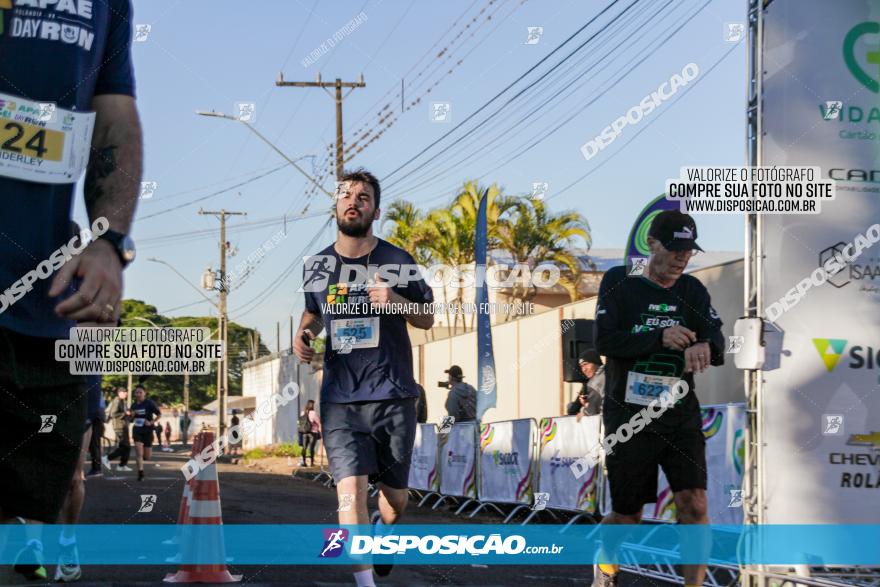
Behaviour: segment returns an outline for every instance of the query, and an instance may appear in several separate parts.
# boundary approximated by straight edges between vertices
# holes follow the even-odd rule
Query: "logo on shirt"
[[[651,311],[658,312],[677,311],[677,306],[663,303],[664,304],[649,304],[648,308],[650,312]]]
[[[348,286],[345,284],[335,284],[329,286],[326,298],[327,303],[334,304],[344,304],[346,301],[346,297],[348,293]]]
[[[0,0],[0,34],[7,34],[13,38],[27,38],[78,46],[87,51],[91,50],[95,36],[89,23],[93,18],[93,0],[14,0]],[[5,31],[3,26],[4,18],[3,10],[13,10],[9,31]],[[81,21],[74,21],[71,17],[78,17]]]

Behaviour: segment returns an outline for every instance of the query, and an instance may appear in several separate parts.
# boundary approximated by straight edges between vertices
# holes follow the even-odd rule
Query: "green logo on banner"
[[[813,342],[828,372],[832,372],[837,364],[846,347],[847,340],[843,339],[836,339],[814,338]]]
[[[874,93],[880,93],[880,82],[863,69],[856,58],[855,51],[855,45],[859,38],[867,34],[876,34],[880,33],[880,23],[876,22],[864,22],[853,27],[845,37],[843,45],[843,54],[846,65],[854,77],[862,84]],[[867,62],[878,66],[878,71],[880,71],[880,47],[876,50],[867,52],[866,57]]]

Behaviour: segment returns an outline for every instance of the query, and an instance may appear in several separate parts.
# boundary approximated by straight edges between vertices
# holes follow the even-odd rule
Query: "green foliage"
[[[272,457],[300,457],[302,450],[298,444],[294,443],[282,443],[284,444],[273,445],[251,449],[243,454],[244,458],[250,460],[254,460]]]
[[[214,317],[200,316],[167,317],[158,313],[156,307],[139,300],[127,299],[122,301],[122,327],[151,327],[150,321],[160,327],[205,327],[212,329],[211,338],[217,338],[218,319]],[[228,326],[229,348],[229,396],[241,395],[242,369],[244,362],[269,353],[268,348],[261,343],[255,347],[255,331],[230,321]],[[172,405],[181,407],[183,403],[184,375],[134,375],[133,384],[144,383],[150,397],[160,405]],[[216,399],[217,370],[218,362],[211,365],[211,374],[190,376],[190,410],[197,410],[207,403]],[[103,378],[103,387],[112,386],[128,387],[128,375],[110,375]]]

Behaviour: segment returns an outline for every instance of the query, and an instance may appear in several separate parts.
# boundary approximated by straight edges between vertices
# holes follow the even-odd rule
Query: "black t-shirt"
[[[132,404],[131,409],[133,419],[135,427],[152,426],[153,416],[160,416],[161,412],[157,405],[150,399],[146,399],[143,401]]]
[[[306,310],[310,313],[320,316],[327,333],[324,358],[324,373],[321,390],[321,401],[327,403],[345,403],[416,397],[420,394],[412,372],[412,352],[405,319],[400,313],[378,312],[370,307],[366,280],[390,267],[399,275],[410,275],[408,279],[393,286],[393,291],[412,303],[427,304],[434,302],[432,291],[418,273],[415,261],[407,252],[379,238],[376,247],[368,255],[353,259],[340,256],[332,245],[305,260],[303,285]],[[346,270],[344,281],[340,281],[343,266]]]
[[[664,288],[644,277],[627,277],[625,267],[619,266],[606,272],[600,285],[596,314],[596,344],[598,352],[608,359],[604,369],[606,378],[603,417],[607,430],[614,430],[645,406],[625,402],[628,371],[683,379],[689,387],[688,393],[647,427],[658,432],[683,427],[700,429],[701,424],[699,406],[692,373],[684,373],[684,353],[662,346],[662,332],[666,327],[681,325],[695,332],[698,340],[710,343],[712,365],[723,365],[724,341],[721,331],[722,322],[711,304],[709,293],[700,281],[691,275],[682,275],[671,288]]]

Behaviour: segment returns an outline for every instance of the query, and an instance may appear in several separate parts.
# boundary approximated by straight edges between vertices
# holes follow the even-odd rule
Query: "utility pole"
[[[232,212],[222,209],[218,211],[209,211],[199,210],[199,215],[214,215],[219,217],[220,223],[220,250],[219,291],[219,333],[223,346],[222,355],[218,371],[218,438],[225,433],[226,425],[226,397],[228,393],[228,329],[227,302],[228,284],[226,278],[226,258],[229,251],[229,244],[226,240],[226,216],[245,216],[245,212]]]
[[[184,416],[183,420],[185,428],[180,432],[184,447],[188,445],[188,437],[187,433],[189,426],[189,395],[190,375],[188,371],[184,373]]]
[[[343,136],[342,105],[344,98],[348,96],[354,88],[365,87],[363,74],[360,75],[357,82],[343,82],[340,78],[336,78],[334,82],[322,82],[320,73],[317,74],[316,81],[312,82],[288,82],[283,80],[283,76],[280,72],[275,86],[284,87],[318,87],[322,88],[335,100],[336,108],[336,177],[337,181],[341,180],[343,173]],[[342,95],[342,87],[351,88],[345,96]],[[335,95],[330,93],[326,88],[335,88]]]

